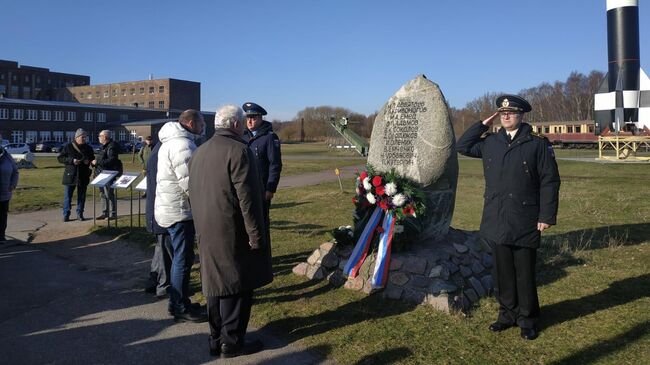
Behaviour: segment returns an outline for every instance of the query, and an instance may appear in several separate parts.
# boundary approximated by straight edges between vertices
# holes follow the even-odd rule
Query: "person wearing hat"
[[[546,138],[533,133],[531,125],[523,122],[524,114],[533,110],[527,100],[515,95],[502,95],[496,99],[497,111],[488,118],[473,125],[457,141],[457,151],[462,155],[483,159],[485,181],[484,206],[479,236],[491,246],[493,255],[492,277],[494,281],[495,295],[499,303],[498,319],[488,327],[492,332],[500,332],[514,326],[520,327],[520,336],[529,341],[538,337],[537,323],[540,315],[535,276],[536,251],[539,246],[541,233],[556,223],[560,178],[552,147]],[[502,127],[498,132],[484,136],[491,128],[498,116]]]
[[[272,131],[272,124],[267,121],[263,120],[263,116],[267,114],[266,110],[258,104],[251,102],[245,102],[242,107],[246,115],[246,128],[243,138],[247,143],[257,160],[260,173],[265,191],[264,196],[265,204],[264,208],[267,227],[270,227],[269,216],[270,204],[279,183],[282,166],[280,142],[279,137]]]
[[[77,188],[77,204],[76,211],[78,220],[82,221],[85,219],[83,214],[85,205],[87,187],[90,181],[91,171],[90,164],[95,158],[93,150],[87,143],[87,134],[82,128],[76,129],[74,140],[64,146],[57,158],[59,162],[65,165],[62,182],[64,186],[63,221],[66,222],[70,221],[71,203],[73,193]]]

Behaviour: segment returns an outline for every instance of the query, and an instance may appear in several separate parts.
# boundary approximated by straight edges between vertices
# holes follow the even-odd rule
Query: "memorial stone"
[[[427,214],[422,225],[426,228],[419,240],[441,237],[447,234],[453,213],[458,172],[458,163],[455,148],[455,139],[447,103],[438,85],[427,79],[424,75],[420,75],[403,86],[390,98],[377,115],[372,131],[368,163],[378,171],[385,172],[392,170],[421,184],[427,196]]]

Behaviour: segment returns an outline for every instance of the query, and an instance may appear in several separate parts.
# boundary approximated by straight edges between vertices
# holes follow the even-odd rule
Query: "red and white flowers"
[[[356,195],[353,199],[353,203],[357,206],[357,209],[377,206],[387,212],[391,212],[399,220],[410,216],[417,217],[418,214],[422,214],[425,210],[423,193],[416,183],[398,175],[393,171],[384,174],[380,173],[375,173],[370,166],[367,171],[362,171],[358,176],[357,180]]]

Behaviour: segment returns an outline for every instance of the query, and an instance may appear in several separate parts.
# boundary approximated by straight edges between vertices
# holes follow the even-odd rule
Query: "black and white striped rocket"
[[[599,135],[608,129],[612,132],[617,132],[635,127],[641,130],[645,127],[650,128],[650,80],[640,66],[639,23],[638,0],[607,0],[608,72],[595,95],[595,133]]]

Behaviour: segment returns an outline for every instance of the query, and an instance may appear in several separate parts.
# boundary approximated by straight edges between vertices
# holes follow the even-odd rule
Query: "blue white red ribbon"
[[[367,256],[375,232],[381,223],[382,228],[379,242],[377,255],[371,283],[373,289],[381,288],[385,286],[388,276],[390,264],[391,248],[396,220],[392,213],[387,212],[382,222],[382,217],[383,209],[376,207],[367,223],[344,268],[343,272],[347,277],[352,278],[356,277]]]
[[[364,229],[345,266],[343,272],[345,276],[353,278],[357,276],[360,268],[365,260],[377,226],[380,224],[383,211],[380,207],[376,207]]]
[[[390,265],[391,247],[394,232],[395,222],[395,218],[391,212],[387,212],[384,218],[382,226],[383,231],[380,236],[376,261],[371,283],[373,289],[382,288],[385,286],[388,277],[388,273]]]

